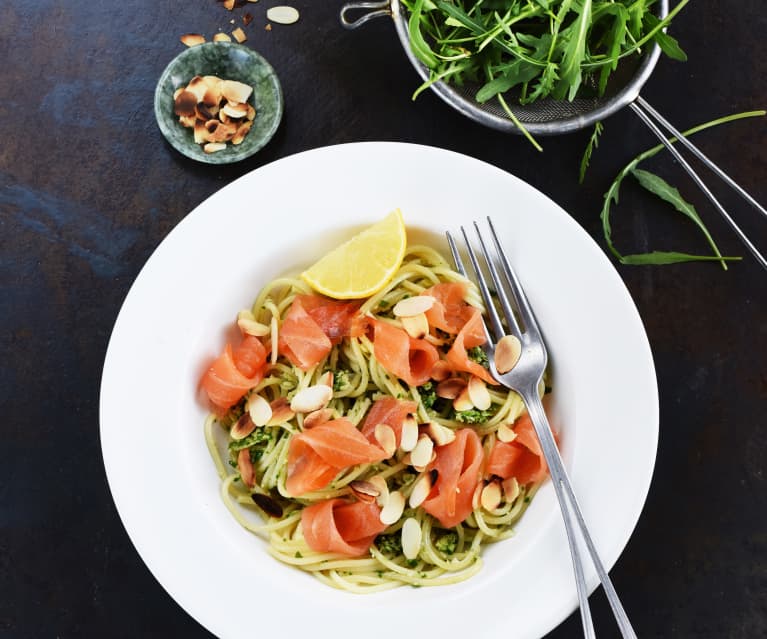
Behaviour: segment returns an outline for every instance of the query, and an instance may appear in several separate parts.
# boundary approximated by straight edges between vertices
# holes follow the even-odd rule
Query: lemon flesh
[[[302,274],[301,278],[317,292],[335,299],[357,299],[371,296],[382,289],[391,279],[400,266],[405,254],[407,241],[405,227],[400,210],[397,209],[375,224],[359,233],[323,257]]]

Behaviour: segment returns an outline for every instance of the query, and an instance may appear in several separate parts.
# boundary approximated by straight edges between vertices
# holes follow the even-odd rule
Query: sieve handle
[[[361,2],[350,2],[344,5],[340,12],[340,21],[343,27],[351,30],[359,27],[373,19],[384,16],[392,16],[391,0],[380,0],[376,2],[365,1]],[[355,11],[366,10],[368,9],[372,10],[352,21],[347,17],[350,12]]]
[[[750,240],[679,151],[674,145],[664,134],[653,119],[657,120],[672,136],[690,151],[729,186],[765,216],[767,211],[750,195],[685,137],[642,98],[639,96],[629,105],[645,124],[664,145],[724,218],[745,246],[762,267],[767,271],[767,260]]]

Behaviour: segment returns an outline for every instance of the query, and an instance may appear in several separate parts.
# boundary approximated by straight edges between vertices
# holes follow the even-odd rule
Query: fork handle
[[[622,636],[625,639],[638,639],[609,576],[602,563],[587,527],[580,507],[565,469],[536,387],[521,393],[537,435],[554,484],[555,492],[561,508],[569,546],[571,551],[585,637],[593,639],[595,636],[588,603],[588,593],[583,570],[581,553],[575,534],[575,524],[579,529],[600,580]]]

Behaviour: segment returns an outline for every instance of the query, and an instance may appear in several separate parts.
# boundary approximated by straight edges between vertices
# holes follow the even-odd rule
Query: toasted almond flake
[[[479,508],[481,504],[480,505],[480,500],[483,489],[486,483],[479,481],[473,493],[472,498],[472,509],[475,510]]]
[[[334,375],[332,371],[327,371],[318,379],[317,383],[322,384],[331,388],[332,389],[333,387]]]
[[[218,117],[220,122],[227,123],[229,122],[229,117],[226,113],[221,110],[219,110]]]
[[[299,18],[299,12],[294,8],[290,6],[275,6],[277,7],[272,7],[267,10],[267,19],[278,24],[288,25],[297,22]]]
[[[238,43],[241,43],[247,40],[247,37],[242,29],[243,28],[238,27],[232,31],[232,36],[236,39]]]
[[[494,361],[496,369],[499,374],[504,374],[512,370],[519,360],[522,348],[520,340],[514,335],[506,335],[499,340],[495,348]]]
[[[361,480],[355,480],[350,483],[349,486],[356,497],[361,501],[368,503],[373,503],[380,494],[379,488],[375,485],[367,481]]]
[[[204,145],[203,150],[207,153],[213,153],[226,149],[226,143],[214,142],[209,142]]]
[[[246,119],[250,121],[254,120],[255,118],[256,112],[254,107],[248,103],[247,106],[247,110]]]
[[[225,142],[231,140],[236,133],[237,127],[235,124],[229,122],[225,123],[220,122],[212,131],[209,128],[209,137],[212,142]],[[215,120],[211,120],[210,122],[215,122]]]
[[[411,452],[411,465],[418,467],[425,467],[431,460],[431,456],[433,451],[434,443],[426,434],[420,436],[415,446]]]
[[[402,425],[400,443],[400,449],[406,452],[412,451],[415,447],[418,441],[419,430],[415,415],[409,413],[404,419]]]
[[[186,128],[194,128],[196,123],[196,119],[194,115],[190,116],[181,116],[179,119],[180,124]]]
[[[414,316],[401,317],[400,320],[404,329],[408,334],[411,337],[415,339],[422,339],[428,334],[429,330],[428,321],[424,313]]]
[[[381,423],[375,426],[374,433],[374,437],[386,454],[390,457],[396,452],[396,434],[389,424]]]
[[[208,88],[206,81],[200,76],[195,76],[188,82],[186,90],[192,93],[196,96],[198,102],[201,102]]]
[[[223,5],[227,10],[232,11],[235,5],[235,0],[223,0]]]
[[[462,391],[466,388],[467,384],[464,379],[455,377],[456,378],[450,378],[438,383],[436,390],[436,393],[438,397],[446,399],[454,399],[458,397]]]
[[[243,333],[257,337],[262,337],[268,335],[270,331],[270,327],[266,325],[249,318],[242,317],[237,320],[238,327],[240,328]]]
[[[471,401],[478,410],[487,410],[491,405],[492,401],[488,390],[485,381],[476,376],[472,376],[468,383],[467,389],[469,397]]]
[[[239,440],[243,439],[249,435],[255,430],[256,426],[248,413],[244,413],[230,429],[230,436],[235,440]]]
[[[210,109],[201,102],[196,105],[195,109],[196,111],[195,116],[197,120],[207,121],[215,117],[215,114],[212,113]]]
[[[501,483],[495,480],[487,484],[482,490],[480,501],[483,508],[488,511],[491,512],[499,507],[502,499]]]
[[[205,42],[205,38],[200,34],[185,34],[180,37],[181,42],[188,47],[192,47],[201,44]]]
[[[259,394],[255,393],[250,395],[246,403],[246,409],[250,416],[256,426],[265,426],[272,417],[272,409],[269,402]]]
[[[292,419],[295,415],[295,414],[290,407],[288,400],[285,398],[281,397],[272,401],[270,404],[272,415],[267,424],[267,426],[273,426],[285,423]]]
[[[242,20],[244,25],[246,26],[251,22],[252,22],[253,18],[252,14],[251,14],[247,12],[243,15]]]
[[[194,93],[184,90],[174,99],[174,114],[180,116],[194,116],[196,112],[195,108],[197,103],[197,99]]]
[[[252,126],[252,122],[247,121],[240,124],[240,125],[232,139],[232,144],[237,145],[241,144],[244,140],[247,134],[250,130]]]
[[[419,295],[400,300],[393,308],[393,313],[395,317],[412,317],[420,315],[432,308],[436,300],[433,296],[425,295]]]
[[[251,86],[238,81],[230,80],[223,80],[221,86],[221,92],[223,97],[230,102],[243,104],[247,102],[253,90]]]
[[[389,492],[387,484],[384,478],[380,475],[376,475],[368,479],[368,482],[377,488],[379,492],[379,494],[376,501],[379,506],[383,507],[388,500]]]
[[[446,380],[450,377],[451,373],[451,368],[449,364],[444,360],[438,360],[433,366],[430,374],[431,378],[438,382],[441,382]]]
[[[333,393],[332,389],[323,384],[317,384],[305,388],[296,393],[291,402],[291,409],[296,412],[307,413],[315,411],[325,407],[332,398]]]
[[[217,33],[213,36],[213,41],[216,42],[231,42],[231,38],[228,34],[221,32]]]
[[[401,517],[404,511],[405,501],[403,494],[398,491],[392,491],[389,495],[387,500],[380,513],[380,521],[387,525],[395,524]]]
[[[310,429],[320,424],[325,423],[331,420],[333,415],[333,410],[328,408],[323,408],[309,413],[304,417],[303,424],[303,429]]]
[[[425,431],[432,440],[436,446],[442,446],[450,443],[455,440],[455,432],[451,429],[436,422],[432,421],[426,425]]]
[[[502,484],[503,492],[506,502],[511,503],[519,496],[520,492],[519,483],[515,477],[511,477],[503,481]]]
[[[185,89],[184,87],[180,87],[175,90],[173,96],[174,102],[175,104],[175,101],[178,97]]]
[[[416,518],[410,517],[404,521],[401,531],[401,539],[403,554],[407,559],[412,560],[416,558],[420,551],[422,539],[422,529]]]
[[[433,485],[430,473],[422,473],[414,483],[408,501],[410,508],[416,508],[422,504],[428,497],[433,487]]]
[[[273,30],[271,24],[267,24],[264,26],[264,30],[269,31]]]
[[[209,141],[208,134],[203,122],[196,119],[194,127],[194,139],[195,143],[199,144],[203,144]]]
[[[460,412],[470,410],[474,408],[474,404],[471,400],[468,386],[463,389],[453,401],[453,406],[454,410]]]
[[[252,493],[251,497],[254,503],[269,516],[277,518],[282,517],[283,513],[283,508],[278,502],[271,497],[267,495],[259,493]]]
[[[206,85],[206,89],[200,101],[212,110],[214,106],[216,110],[216,114],[218,113],[221,99],[220,81],[218,85],[212,86],[209,84]]]
[[[498,426],[496,432],[496,436],[501,442],[508,443],[516,439],[517,435],[508,424],[503,423]]]
[[[247,109],[245,105],[236,103],[229,102],[220,109],[228,116],[236,119],[245,117],[247,113]]]
[[[250,450],[246,448],[239,451],[237,459],[237,466],[242,480],[245,485],[252,488],[255,484],[255,474],[253,465],[250,458]]]

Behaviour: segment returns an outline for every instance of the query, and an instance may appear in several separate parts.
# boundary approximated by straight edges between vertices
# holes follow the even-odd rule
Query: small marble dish
[[[263,147],[272,137],[278,128],[283,112],[283,99],[281,87],[277,76],[270,64],[258,53],[242,45],[224,42],[210,42],[189,48],[172,60],[161,75],[155,91],[154,104],[155,115],[159,128],[167,140],[174,148],[187,157],[210,164],[226,164],[236,162],[251,156]],[[206,153],[200,144],[195,143],[192,129],[183,127],[174,113],[174,93],[177,88],[186,86],[195,75],[213,75],[225,80],[234,80],[253,86],[253,92],[249,100],[256,112],[252,127],[240,145],[227,144],[227,148],[214,153]]]

